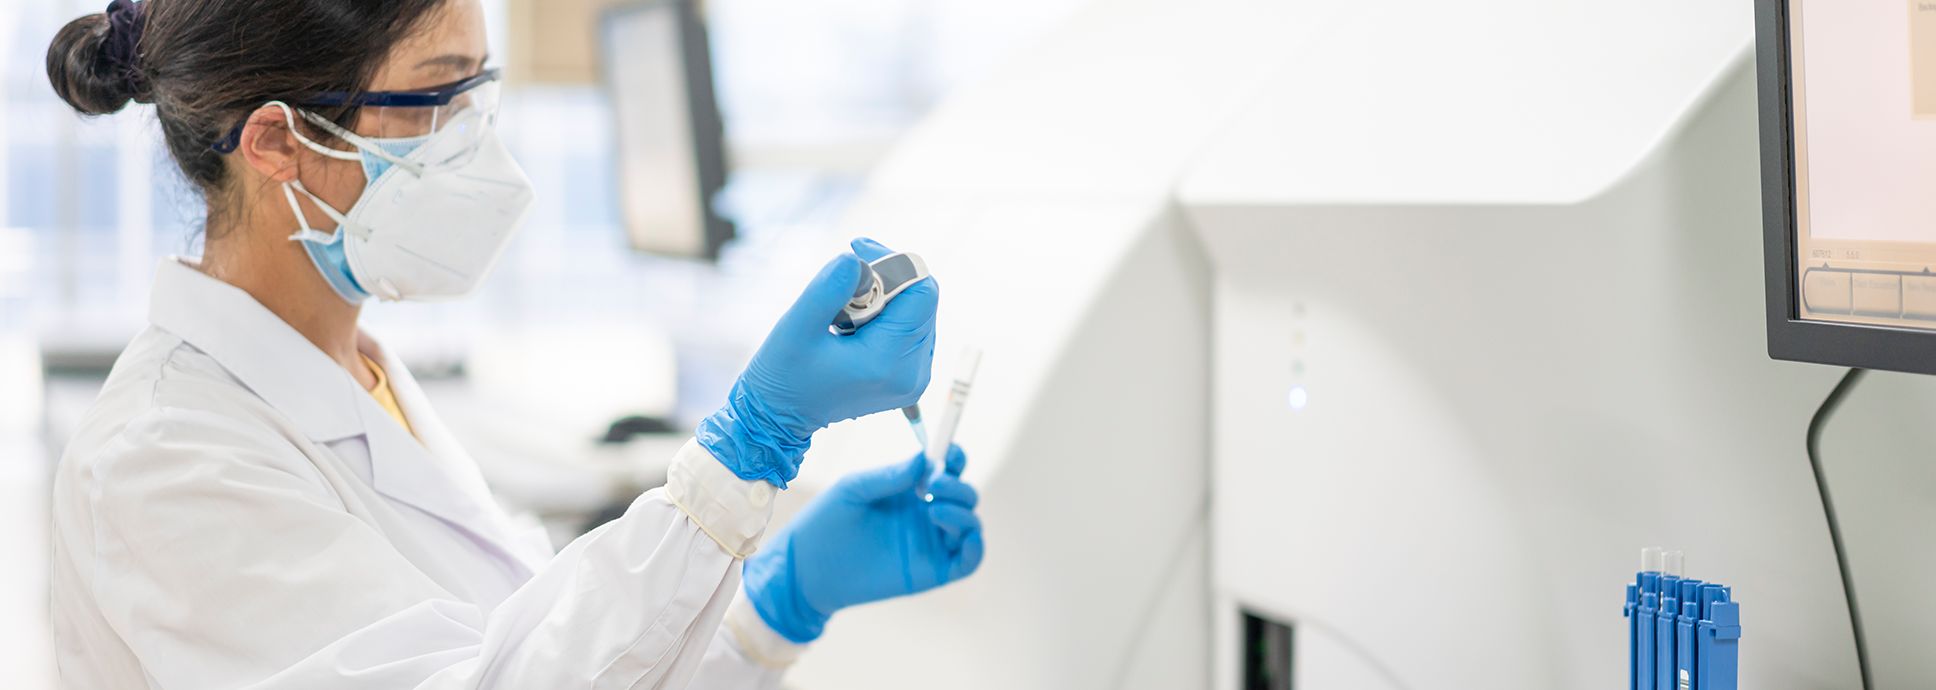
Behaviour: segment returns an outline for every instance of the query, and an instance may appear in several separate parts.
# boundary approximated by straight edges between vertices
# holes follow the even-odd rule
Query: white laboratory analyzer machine
[[[1935,570],[1936,381],[1906,372],[1872,374],[1821,428],[1810,428],[1845,368],[1936,372],[1936,12],[1902,0],[1503,0],[1485,1],[1097,0],[1061,28],[939,107],[880,168],[848,220],[895,246],[918,247],[947,288],[938,364],[972,344],[985,349],[972,416],[958,434],[983,493],[989,560],[963,585],[890,607],[863,607],[835,625],[790,676],[799,688],[1072,689],[1528,690],[1641,688],[1635,613],[1621,604],[1643,546],[1685,553],[1683,580],[1723,584],[1739,607],[1739,688],[1936,687],[1936,665],[1916,648],[1936,638],[1936,604],[1925,584]],[[883,457],[908,447],[906,422],[884,415],[831,431],[813,461]],[[1818,479],[1833,487],[1840,532],[1831,532]]]

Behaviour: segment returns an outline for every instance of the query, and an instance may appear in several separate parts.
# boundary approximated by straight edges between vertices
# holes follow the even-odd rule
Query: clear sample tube
[[[973,386],[978,370],[982,354],[979,349],[970,347],[965,351],[947,400],[930,440],[926,455],[930,463],[930,480],[944,473],[947,457]],[[926,494],[926,483],[921,486],[921,493]]]
[[[1660,571],[1663,575],[1681,576],[1684,572],[1684,553],[1679,550],[1667,550],[1662,553],[1662,559]]]

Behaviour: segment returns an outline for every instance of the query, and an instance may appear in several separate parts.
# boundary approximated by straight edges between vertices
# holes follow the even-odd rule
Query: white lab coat
[[[384,366],[416,438],[401,427],[342,368],[245,293],[172,258],[159,266],[149,327],[125,351],[63,458],[55,481],[52,607],[62,681],[73,688],[682,688],[777,688],[781,672],[799,651],[764,625],[739,593],[741,560],[755,548],[770,518],[774,487],[737,479],[698,445],[689,443],[671,465],[667,487],[640,496],[622,518],[576,540],[555,555],[540,530],[515,525],[491,498],[473,461],[456,445],[405,368],[366,337],[360,347]]]

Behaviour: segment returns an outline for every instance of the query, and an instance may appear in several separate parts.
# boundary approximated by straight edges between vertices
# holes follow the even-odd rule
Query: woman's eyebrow
[[[432,58],[419,63],[415,68],[419,70],[434,69],[447,69],[459,72],[468,72],[484,62],[483,59],[457,54],[449,54]]]

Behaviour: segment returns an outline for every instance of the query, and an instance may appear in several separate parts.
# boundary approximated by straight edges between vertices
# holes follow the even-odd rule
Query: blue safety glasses
[[[427,137],[453,126],[461,126],[478,133],[496,117],[499,98],[500,69],[490,68],[464,80],[420,90],[363,92],[354,94],[347,92],[326,92],[290,105],[303,110],[352,107],[364,111],[362,122],[370,124],[371,130],[364,135],[373,139],[406,139]],[[247,119],[235,125],[224,138],[212,145],[212,149],[225,155],[238,149]]]

